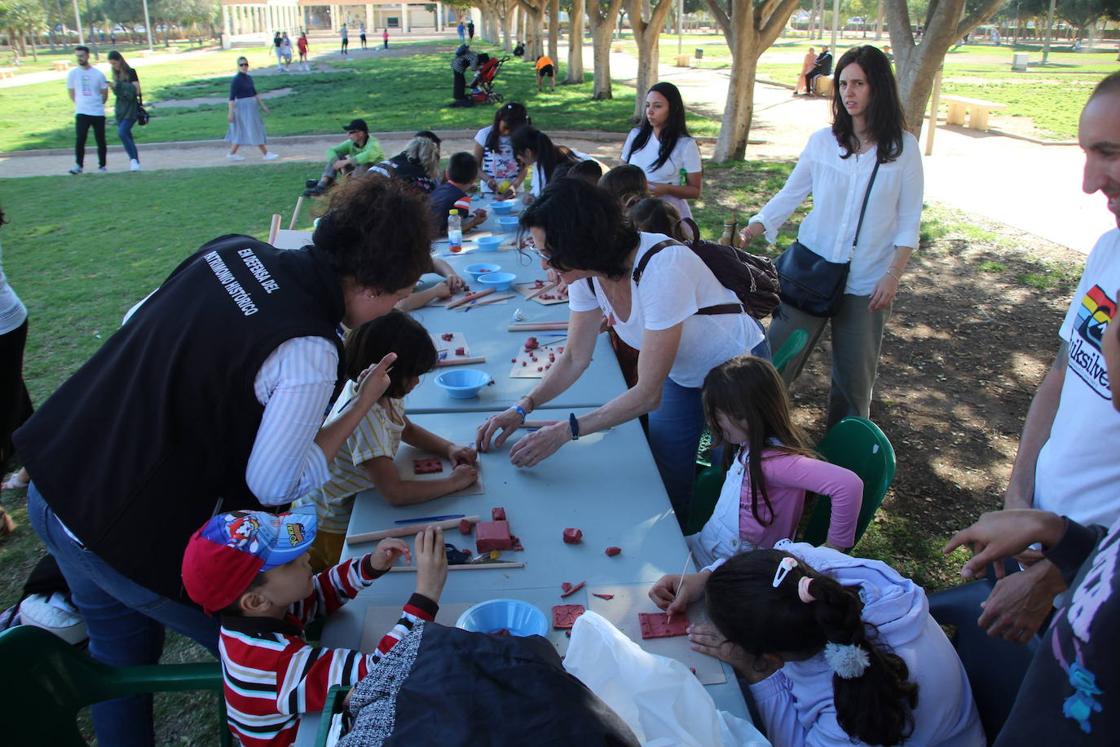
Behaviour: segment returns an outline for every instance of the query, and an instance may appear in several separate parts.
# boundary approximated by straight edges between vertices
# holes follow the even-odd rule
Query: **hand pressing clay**
[[[568,604],[564,605],[556,605],[552,607],[553,623],[554,629],[571,629],[575,623],[576,619],[586,611],[583,605],[573,604]]]

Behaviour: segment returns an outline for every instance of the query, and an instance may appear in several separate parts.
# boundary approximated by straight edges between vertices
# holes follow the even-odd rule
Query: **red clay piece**
[[[455,355],[460,356],[465,356],[465,348],[463,347],[459,347],[455,349]]]
[[[614,598],[614,594],[594,593],[593,592],[593,596],[606,600],[610,600]]]
[[[612,557],[619,555],[622,551],[620,547],[612,546],[605,549],[605,555]]]
[[[663,612],[655,613],[639,613],[639,620],[642,638],[646,639],[685,636],[690,623],[686,615],[680,614],[671,619]]]
[[[514,544],[510,534],[508,521],[492,521],[490,522],[479,522],[475,528],[476,536],[476,545],[478,553],[486,553],[495,550],[507,550],[514,549]]]
[[[565,528],[563,531],[563,541],[567,544],[579,544],[582,540],[583,534],[581,530],[577,528]]]
[[[454,339],[454,333],[444,333],[440,336],[442,340],[450,342]]]
[[[586,611],[584,605],[572,604],[564,604],[552,606],[553,627],[556,629],[571,629],[577,618]]]
[[[436,457],[428,457],[414,460],[414,472],[417,474],[431,474],[438,473],[443,471],[443,466],[441,460]]]
[[[497,521],[506,521],[506,513],[504,507],[493,507],[491,510],[491,514],[492,520]]]
[[[458,528],[459,532],[464,535],[468,535],[472,533],[473,529],[473,523],[467,519],[462,519],[459,523]]]
[[[536,337],[529,337],[526,341],[524,346],[526,350],[534,350],[539,347],[539,343]]]
[[[567,592],[571,589],[573,585],[569,582],[564,581],[561,585],[561,587],[563,592]]]
[[[575,593],[584,588],[585,584],[585,580],[578,583],[563,591],[561,595],[562,599],[568,597]]]
[[[523,551],[524,548],[519,537],[515,536],[511,536],[512,545],[511,549],[514,551]]]

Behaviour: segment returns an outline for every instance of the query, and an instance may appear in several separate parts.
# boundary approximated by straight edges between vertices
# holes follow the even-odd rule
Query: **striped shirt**
[[[419,620],[432,621],[438,611],[437,603],[422,595],[412,594],[396,625],[382,638],[374,652],[368,653],[347,649],[331,649],[312,646],[303,638],[304,626],[315,618],[332,614],[383,573],[373,570],[367,554],[360,561],[347,560],[313,577],[313,593],[304,600],[292,605],[285,619],[223,616],[219,644],[222,663],[228,726],[244,747],[279,747],[294,744],[302,713],[322,711],[328,691],[333,685],[355,685]]]
[[[298,505],[316,505],[319,530],[336,534],[346,534],[356,494],[375,487],[365,463],[382,456],[393,460],[400,446],[402,434],[406,424],[402,399],[383,398],[371,408],[345,443],[329,466],[330,478],[320,488],[311,491],[298,501]],[[356,396],[356,385],[351,381],[346,384],[327,422],[335,420],[352,397]]]

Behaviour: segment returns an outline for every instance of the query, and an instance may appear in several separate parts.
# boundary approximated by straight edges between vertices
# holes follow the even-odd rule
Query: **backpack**
[[[758,320],[766,319],[780,304],[778,271],[770,259],[745,252],[734,247],[701,240],[698,227],[690,217],[680,221],[688,227],[693,237],[692,241],[686,244],[704,263],[724,287],[734,292],[741,304],[723,304],[701,308],[695,313],[708,315],[746,312]],[[682,243],[674,240],[667,240],[653,246],[642,258],[634,269],[633,276],[634,281],[637,285],[646,266],[652,257],[667,246]]]

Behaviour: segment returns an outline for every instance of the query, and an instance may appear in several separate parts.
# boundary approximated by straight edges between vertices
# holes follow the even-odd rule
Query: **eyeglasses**
[[[249,65],[249,63],[245,62],[241,63],[238,63],[238,66],[241,67],[248,67]]]

